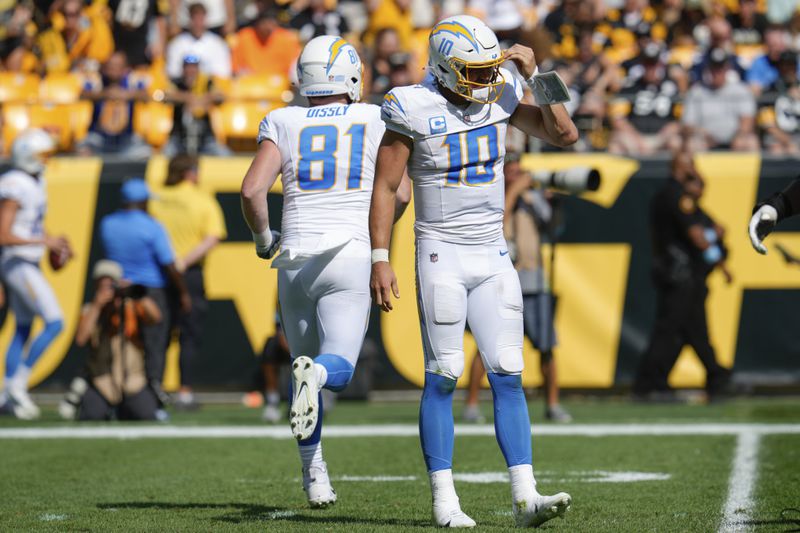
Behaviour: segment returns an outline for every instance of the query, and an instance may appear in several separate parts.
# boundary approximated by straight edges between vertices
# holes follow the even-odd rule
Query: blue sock
[[[454,443],[454,424],[452,406],[453,394],[457,381],[441,375],[426,372],[420,408],[419,424],[421,445],[428,472],[443,470],[452,468],[452,459]]]
[[[27,357],[24,363],[28,368],[32,368],[38,359],[47,348],[55,339],[59,333],[63,330],[63,320],[56,320],[51,322],[47,322],[43,330],[32,343]]]
[[[521,382],[521,375],[513,375],[489,373],[487,375],[491,386],[494,404],[494,420],[496,437],[508,467],[525,464],[532,464],[531,426],[525,397]]]
[[[308,446],[315,445],[319,443],[321,439],[321,434],[323,422],[323,416],[324,412],[323,407],[323,399],[321,391],[318,396],[318,417],[317,424],[314,431],[308,439],[297,442],[299,446]]]
[[[315,364],[319,364],[325,368],[327,372],[327,380],[323,388],[336,392],[344,390],[351,380],[354,370],[354,366],[342,356],[331,354],[320,354],[314,360]]]
[[[31,328],[31,324],[17,324],[15,332],[6,354],[6,366],[5,371],[6,383],[16,372],[18,366],[22,359],[24,347],[30,335]]]

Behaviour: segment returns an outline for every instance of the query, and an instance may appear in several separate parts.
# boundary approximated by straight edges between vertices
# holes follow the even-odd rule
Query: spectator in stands
[[[15,3],[11,2],[0,8],[0,68],[10,71],[23,71],[23,62],[26,51],[30,46],[25,44],[31,42],[31,32],[35,27],[32,23],[33,10],[31,6],[23,2]]]
[[[369,18],[367,29],[362,39],[363,43],[371,47],[379,30],[386,28],[392,28],[396,30],[400,40],[401,46],[404,51],[410,50],[412,44],[413,28],[411,8],[411,0],[366,0],[365,2]]]
[[[701,80],[709,64],[711,51],[717,49],[721,49],[725,51],[728,56],[728,62],[731,68],[729,68],[727,76],[740,79],[744,79],[745,73],[741,60],[735,53],[731,27],[727,20],[722,17],[713,17],[706,21],[706,25],[708,32],[708,40],[706,50],[693,65],[690,72],[692,82]]]
[[[598,21],[595,7],[590,1],[565,0],[545,18],[544,26],[548,31],[554,42],[553,51],[558,58],[566,60],[574,58],[578,52],[578,36],[580,32],[595,28]]]
[[[281,366],[288,366],[291,362],[290,350],[280,322],[280,313],[276,313],[275,322],[275,334],[266,341],[261,357],[261,370],[263,374],[265,407],[261,417],[264,421],[275,424],[286,416],[281,414],[279,407],[280,402],[279,375]]]
[[[112,26],[116,50],[124,52],[128,59],[129,64],[134,68],[146,66],[157,58],[163,58],[164,50],[167,40],[166,13],[163,8],[163,3],[158,0],[110,0],[107,5],[111,11]],[[151,27],[155,30],[155,38],[150,44],[148,37]]]
[[[787,50],[782,53],[778,61],[779,78],[764,93],[761,99],[763,105],[759,112],[759,122],[764,131],[764,146],[771,154],[786,155],[795,155],[800,154],[800,83],[797,70],[797,54]]]
[[[778,61],[782,53],[787,49],[788,39],[788,33],[781,27],[773,26],[767,29],[764,38],[764,44],[766,48],[766,53],[755,59],[746,74],[746,80],[753,92],[758,95],[778,80]]]
[[[167,75],[173,80],[182,76],[183,60],[187,55],[196,55],[200,60],[200,69],[203,73],[222,78],[229,78],[231,74],[231,56],[227,43],[218,35],[207,30],[206,25],[206,7],[201,3],[192,3],[189,7],[190,20],[188,29],[177,36],[168,44],[166,58]],[[266,63],[270,61],[263,59],[270,56],[265,56],[260,59]]]
[[[675,114],[675,108],[679,95],[678,85],[667,76],[667,68],[662,59],[662,50],[656,43],[650,43],[643,52],[638,67],[631,67],[631,75],[627,78],[624,86],[611,106],[612,134],[609,149],[612,153],[631,155],[650,155],[659,151],[678,149],[680,142],[680,126]]]
[[[291,31],[280,27],[276,18],[277,11],[273,8],[260,11],[252,25],[241,29],[236,35],[235,42],[232,52],[233,70],[235,75],[252,74],[260,74],[279,75],[288,80],[289,74],[295,61],[300,53],[300,45],[296,35]],[[269,57],[270,61],[264,61],[264,57]]]
[[[706,70],[707,80],[696,84],[689,90],[686,96],[682,120],[691,146],[695,150],[718,149],[740,151],[758,150],[758,141],[754,132],[755,116],[755,100],[752,94],[742,82],[730,80],[728,76],[730,58],[725,50],[717,48],[710,52],[708,66]]]
[[[533,2],[529,0],[468,0],[467,5],[470,13],[485,21],[488,26],[494,31],[503,49],[520,42],[525,25],[530,23],[533,16]]]
[[[59,11],[63,17],[63,28],[59,30],[56,24],[38,35],[37,44],[44,70],[48,73],[59,72],[67,72],[75,68],[82,67],[85,62],[91,63],[86,68],[93,70],[108,59],[114,49],[114,43],[111,31],[100,9],[84,10],[82,0],[64,0]]]
[[[179,330],[181,387],[174,406],[189,409],[197,407],[192,388],[193,382],[193,373],[200,352],[203,323],[208,306],[204,285],[203,265],[208,254],[226,235],[225,222],[220,205],[212,194],[199,188],[198,159],[193,155],[178,155],[170,161],[165,186],[151,205],[152,214],[165,228],[173,244],[176,256],[174,263],[177,270],[182,273],[183,279],[191,299],[191,311],[183,314],[171,313],[172,323]],[[169,293],[173,308],[179,308],[181,295],[173,284]]]
[[[213,78],[199,71],[199,57],[192,55],[184,57],[182,77],[173,81],[170,88],[166,91],[165,100],[174,105],[173,129],[168,142],[163,151],[164,155],[171,157],[179,153],[197,154],[202,153],[218,156],[230,155],[231,151],[225,146],[218,143],[212,130],[208,112],[211,107],[223,101],[223,94],[216,88]]]
[[[388,90],[395,86],[391,84],[391,74],[394,67],[401,58],[408,58],[407,54],[403,54],[400,44],[399,36],[394,28],[384,28],[376,34],[373,48],[374,52],[371,63],[371,85],[370,94],[375,98],[372,98],[376,103],[380,101]]]
[[[768,26],[768,21],[765,15],[758,12],[756,0],[741,0],[739,3],[739,9],[738,13],[733,13],[728,16],[728,20],[732,28],[732,38],[735,45],[759,45],[763,42],[765,32]]]
[[[290,24],[291,27],[297,30],[301,42],[305,43],[315,37],[324,35],[343,36],[347,34],[350,30],[346,19],[335,9],[329,8],[330,1],[326,0],[308,0],[307,6],[292,17]]]
[[[176,259],[167,233],[163,226],[147,213],[151,193],[142,178],[133,178],[124,182],[121,188],[122,209],[104,217],[100,223],[100,238],[107,258],[117,262],[122,266],[124,278],[147,288],[147,295],[155,301],[163,318],[160,322],[143,326],[142,333],[145,356],[145,369],[148,382],[162,403],[167,399],[161,388],[170,330],[171,315],[167,292],[168,285],[172,284],[180,295],[180,311],[187,314],[191,309],[191,299],[181,274],[176,265]]]
[[[192,26],[191,6],[196,3],[203,5],[206,11],[206,27],[212,32],[223,37],[233,34],[236,29],[236,12],[234,0],[169,0],[173,35],[177,34],[181,28],[188,29]]]
[[[122,268],[118,263],[102,259],[93,268],[94,294],[91,301],[84,306],[75,336],[75,343],[79,346],[89,346],[91,350],[87,363],[89,385],[80,401],[79,420],[157,420],[158,401],[154,393],[147,385],[143,347],[142,328],[161,321],[161,314],[156,303],[137,287],[131,286],[122,277]]]
[[[92,119],[87,136],[77,145],[77,150],[81,155],[100,154],[118,154],[133,158],[144,158],[150,154],[151,148],[133,130],[133,121],[134,101],[144,100],[148,97],[144,83],[132,80],[124,52],[114,52],[103,66],[100,87],[87,81],[81,97],[95,102]]]

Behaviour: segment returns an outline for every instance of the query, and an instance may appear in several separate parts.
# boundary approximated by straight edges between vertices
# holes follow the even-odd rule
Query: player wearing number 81
[[[367,222],[378,146],[385,129],[378,106],[359,103],[363,68],[355,49],[340,37],[322,36],[308,42],[298,61],[299,92],[309,100],[309,107],[287,107],[273,111],[259,124],[259,150],[244,179],[241,190],[243,213],[252,231],[258,256],[270,260],[280,246],[282,251],[271,263],[277,270],[281,320],[293,359],[290,422],[294,436],[298,439],[303,468],[303,484],[311,507],[324,507],[337,501],[330,483],[320,441],[322,421],[321,387],[338,392],[346,387],[352,376],[367,327],[370,304],[369,286],[370,248]],[[283,188],[282,236],[269,229],[266,196],[280,172]],[[411,190],[407,183],[397,213],[402,213]]]
[[[464,367],[463,337],[466,320],[475,336],[494,394],[496,435],[509,469],[514,516],[518,526],[536,526],[564,513],[572,502],[569,495],[542,496],[537,492],[532,467],[531,434],[527,407],[521,385],[523,328],[521,288],[503,237],[504,185],[503,173],[504,141],[509,123],[552,144],[563,146],[574,143],[578,134],[562,103],[569,98],[562,81],[553,73],[539,74],[532,49],[518,45],[501,52],[496,35],[475,17],[457,16],[440,21],[430,32],[428,76],[422,84],[392,89],[383,102],[382,113],[387,129],[380,146],[369,221],[372,247],[371,295],[386,312],[392,309],[391,292],[398,298],[397,283],[388,259],[395,195],[406,165],[414,187],[418,305],[422,332],[426,375],[420,411],[420,438],[432,489],[434,523],[447,527],[472,527],[476,523],[462,511],[452,481],[452,456],[454,436],[452,394]],[[538,106],[520,104],[524,82],[531,88]],[[500,65],[506,61],[514,64],[524,81]]]

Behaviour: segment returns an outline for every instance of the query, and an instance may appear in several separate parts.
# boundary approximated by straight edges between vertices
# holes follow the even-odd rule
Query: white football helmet
[[[506,82],[499,71],[499,66],[504,60],[497,37],[491,29],[478,18],[465,15],[458,15],[444,19],[433,27],[429,39],[429,68],[441,85],[470,101],[486,104],[499,100]]]
[[[340,94],[346,94],[352,102],[360,101],[362,89],[362,63],[356,49],[341,37],[335,36],[320,36],[309,41],[305,46],[298,60],[297,67],[297,75],[301,96],[326,96]]]
[[[39,175],[45,168],[47,157],[56,150],[56,145],[51,136],[41,129],[29,129],[19,134],[13,142],[11,150],[11,158],[13,166],[26,172],[32,175]]]

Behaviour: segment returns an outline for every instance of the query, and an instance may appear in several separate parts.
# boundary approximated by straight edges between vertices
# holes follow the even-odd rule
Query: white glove
[[[271,259],[277,252],[280,246],[281,233],[273,230],[268,230],[260,234],[253,234],[254,241],[256,245],[256,253],[260,259]]]
[[[765,237],[770,233],[777,223],[778,214],[775,208],[769,205],[762,205],[753,215],[749,224],[749,235],[753,248],[758,252],[762,254],[767,254],[767,249],[762,242]]]

